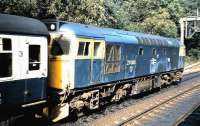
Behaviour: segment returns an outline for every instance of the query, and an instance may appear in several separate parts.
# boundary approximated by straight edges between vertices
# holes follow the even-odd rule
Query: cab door
[[[91,81],[91,65],[92,53],[92,49],[93,45],[92,45],[94,41],[93,39],[83,38],[79,38],[78,42],[78,46],[77,55],[75,62],[75,87],[79,87],[77,88],[84,87],[88,87],[86,86],[90,85]]]
[[[105,52],[104,53],[105,47],[105,41],[101,40],[94,40],[93,44],[92,45],[92,49],[91,64],[91,83],[94,84],[100,83],[101,79],[102,79],[103,69],[105,67],[101,66],[103,65],[103,61]]]
[[[126,78],[130,78],[135,76],[136,61],[136,56],[137,52],[135,46],[133,45],[126,45],[125,49],[127,50],[125,52],[124,50],[125,56],[125,76]]]
[[[102,73],[103,69],[102,71],[103,66],[102,66],[104,54],[104,50],[105,42],[102,40],[97,40],[85,38],[79,38],[78,46],[78,50],[77,57],[75,63],[75,79],[76,87],[85,87],[87,86],[96,84],[100,82]]]

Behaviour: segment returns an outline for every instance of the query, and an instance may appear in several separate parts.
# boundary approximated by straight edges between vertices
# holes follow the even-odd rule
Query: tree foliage
[[[69,21],[84,23],[89,24],[101,25],[104,24],[105,20],[106,20],[105,15],[104,16],[105,10],[103,4],[104,1],[102,0],[64,0],[54,0],[50,5],[47,13],[52,15],[56,15],[59,19],[61,19]]]
[[[37,18],[41,19],[43,18],[56,17],[56,18],[68,21],[90,24],[107,27],[118,28],[127,30],[136,31],[167,36],[172,37],[177,37],[177,30],[179,26],[179,18],[187,15],[193,13],[194,8],[198,6],[197,2],[200,0],[197,0],[143,0],[10,0],[8,1],[4,0],[0,0],[0,12]]]
[[[32,12],[33,14],[31,7],[30,9],[31,5],[30,1],[24,0],[16,0],[8,1],[4,0],[6,1],[2,0],[4,1],[0,1],[0,12],[12,14],[16,15],[29,16],[29,17],[32,16]]]
[[[192,16],[191,15],[195,16],[198,14],[196,12],[198,11],[196,11],[198,7],[200,10],[200,0],[183,0],[183,3],[182,3],[185,9],[186,9],[187,15],[188,15]]]
[[[170,36],[168,37],[172,36],[175,37],[177,36],[177,32],[176,25],[171,19],[170,21],[170,16],[169,12],[165,9],[161,9],[157,12],[153,12],[155,13],[149,15],[144,21],[142,24],[144,28],[144,32],[145,31],[152,34],[158,34],[164,36]]]

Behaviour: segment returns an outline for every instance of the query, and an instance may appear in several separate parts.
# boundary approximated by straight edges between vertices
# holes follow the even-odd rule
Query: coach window
[[[89,54],[89,50],[90,42],[79,42],[78,55],[81,56],[88,56]]]
[[[3,40],[2,38],[3,50],[6,51],[11,51],[12,50],[11,43],[11,39],[4,38]]]
[[[51,50],[51,54],[55,56],[66,55],[68,55],[70,50],[70,40],[69,40],[61,35],[60,37],[53,39],[52,47]]]
[[[0,78],[11,77],[12,75],[12,46],[11,39],[6,38],[2,38],[2,40],[0,37]]]
[[[29,69],[30,71],[35,70],[39,70],[40,68],[40,45],[29,45]]]
[[[144,53],[144,49],[143,48],[139,48],[138,54],[141,55],[145,54]]]
[[[152,54],[155,55],[157,54],[157,50],[154,48],[153,47]]]
[[[120,72],[120,65],[121,55],[120,57],[121,51],[121,47],[118,45],[113,45],[109,44],[107,45],[106,46],[106,58],[105,56],[106,60],[105,69],[105,74]]]

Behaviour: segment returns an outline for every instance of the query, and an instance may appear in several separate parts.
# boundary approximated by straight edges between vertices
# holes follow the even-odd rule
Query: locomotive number
[[[127,60],[127,64],[126,64],[129,68],[129,72],[132,73],[134,72],[134,65],[136,64],[136,60]]]
[[[136,60],[127,60],[127,65],[135,65],[136,64]]]

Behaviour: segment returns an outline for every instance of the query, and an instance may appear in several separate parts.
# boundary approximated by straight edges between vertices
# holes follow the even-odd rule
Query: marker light
[[[50,27],[51,30],[55,30],[56,27],[55,24],[51,24]]]

